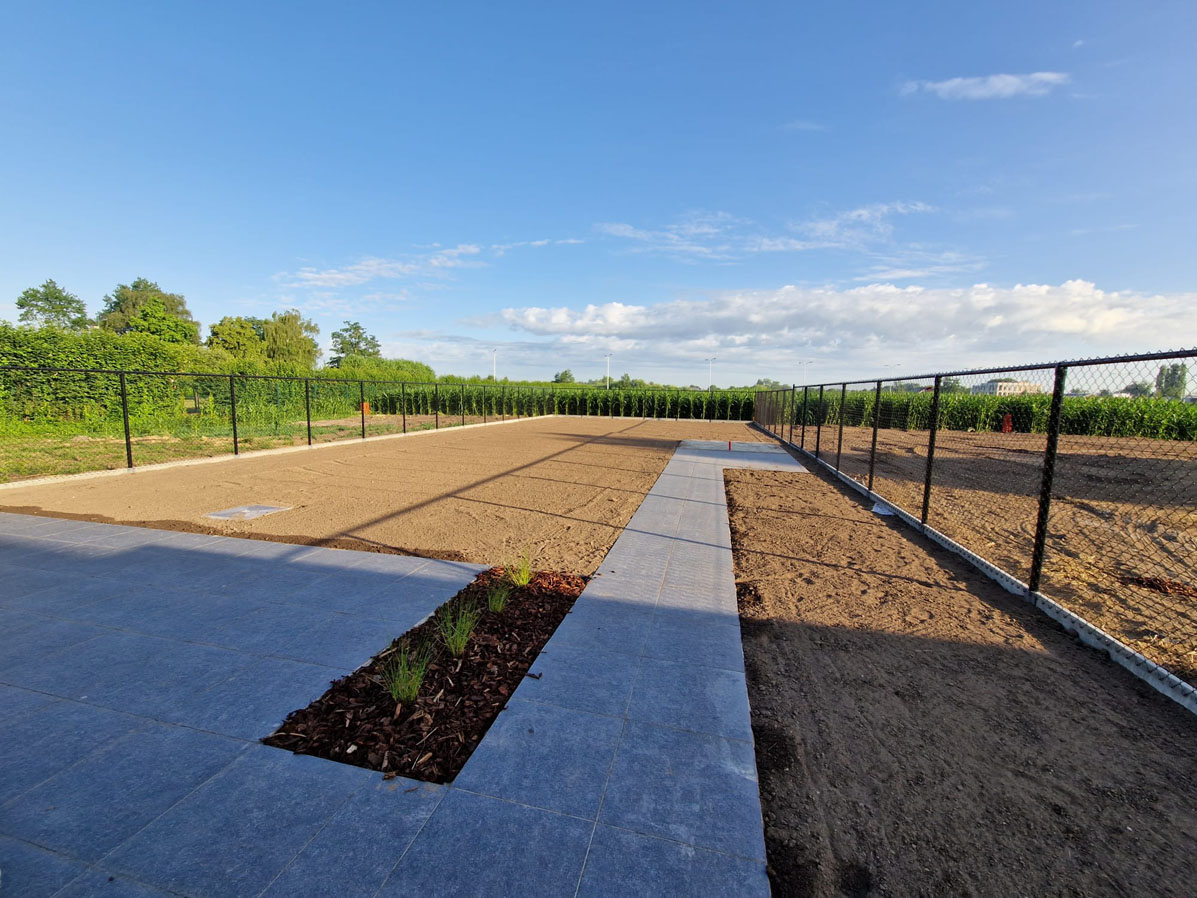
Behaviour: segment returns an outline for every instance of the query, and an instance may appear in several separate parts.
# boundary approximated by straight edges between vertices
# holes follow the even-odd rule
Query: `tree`
[[[206,342],[207,347],[223,350],[235,359],[260,359],[265,357],[266,349],[264,338],[264,323],[261,319],[236,316],[226,316],[217,323],[210,325],[210,334]]]
[[[1159,369],[1155,383],[1156,394],[1161,398],[1176,399],[1183,399],[1186,385],[1186,367],[1182,362],[1168,365],[1162,365]]]
[[[173,342],[199,343],[199,326],[188,310],[183,295],[164,292],[157,283],[139,277],[129,285],[119,285],[112,293],[104,298],[105,305],[97,320],[103,329],[119,333],[139,332],[155,334]],[[148,312],[141,311],[148,305],[153,306]],[[175,323],[165,320],[174,319]]]
[[[263,331],[266,358],[276,361],[303,364],[312,367],[320,354],[320,349],[314,337],[320,332],[316,323],[302,317],[298,310],[293,309],[285,312],[274,312],[271,317],[263,322]]]
[[[940,387],[941,393],[955,393],[966,392],[967,389],[958,377],[947,377],[942,379]]]
[[[566,369],[556,373],[553,378],[553,383],[575,383],[575,378],[570,369]]]
[[[1153,395],[1154,390],[1151,383],[1147,382],[1136,382],[1127,385],[1123,391],[1130,396],[1136,398],[1148,397]]]
[[[140,333],[155,336],[167,342],[176,343],[198,343],[198,324],[178,317],[170,312],[160,297],[152,296],[137,307],[136,311],[126,319],[125,327],[120,333]]]
[[[344,357],[353,355],[369,358],[381,358],[381,350],[379,341],[365,330],[360,323],[346,320],[343,328],[332,333],[331,338],[334,357],[329,363],[335,368]]]
[[[51,327],[69,331],[82,331],[94,323],[87,317],[85,304],[75,295],[64,290],[52,279],[48,279],[39,287],[25,289],[15,303],[20,311],[19,321],[38,327]]]

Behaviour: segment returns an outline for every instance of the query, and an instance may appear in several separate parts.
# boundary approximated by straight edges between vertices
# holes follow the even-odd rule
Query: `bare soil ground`
[[[537,567],[588,576],[596,568],[659,475],[681,439],[761,440],[766,438],[743,423],[625,419],[544,417],[490,427],[373,441],[347,441],[315,450],[227,459],[220,462],[0,490],[0,507],[4,510],[354,549],[403,553],[493,565],[510,561],[527,549]],[[247,521],[218,521],[204,517],[210,512],[253,504],[283,506],[290,510]]]
[[[775,896],[1192,896],[1197,869],[1197,720],[1097,653],[1082,646],[1036,611],[904,525],[872,514],[859,498],[822,476],[730,470],[726,477],[771,878]]]
[[[1197,574],[1197,442],[1070,436],[1061,436],[1041,591],[1186,680],[1197,685]],[[928,524],[1023,580],[1028,580],[1036,524],[1045,438],[1043,434],[938,432]],[[921,513],[928,433],[879,430],[873,487],[878,494],[918,517]],[[840,457],[841,471],[865,483],[872,429],[846,427]],[[838,429],[822,427],[820,456],[831,464],[837,461]],[[813,452],[816,434],[808,426],[805,446]]]

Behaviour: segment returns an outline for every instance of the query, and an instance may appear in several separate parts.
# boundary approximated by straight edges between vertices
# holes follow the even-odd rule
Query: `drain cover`
[[[286,510],[290,507],[285,507],[265,505],[247,505],[206,514],[205,517],[224,520],[249,520],[277,512]]]

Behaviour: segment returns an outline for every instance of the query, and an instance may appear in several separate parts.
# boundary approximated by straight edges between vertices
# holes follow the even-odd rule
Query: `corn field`
[[[1157,397],[1067,396],[1062,399],[1060,433],[1070,435],[1122,437],[1141,437],[1172,440],[1197,440],[1197,404]],[[875,390],[840,390],[836,384],[834,389],[823,388],[822,399],[818,388],[799,388],[791,394],[772,393],[769,401],[785,403],[785,420],[793,420],[795,426],[836,425],[871,427],[876,413],[881,427],[905,430],[927,430],[930,424],[933,398],[930,392],[881,391],[879,405]],[[1008,414],[1013,432],[1046,433],[1051,401],[1050,394],[995,396],[966,393],[944,393],[940,395],[939,429],[982,432],[1000,430]]]

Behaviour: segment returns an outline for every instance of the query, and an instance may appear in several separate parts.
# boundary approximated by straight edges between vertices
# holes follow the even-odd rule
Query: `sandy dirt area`
[[[1197,442],[1069,436],[1061,436],[1041,591],[1186,680],[1197,684],[1197,586],[1193,565],[1197,554]],[[1041,434],[939,432],[937,441],[928,524],[1024,581],[1028,580],[1036,525],[1045,436]],[[874,491],[918,517],[921,513],[928,433],[881,429],[874,472]],[[866,483],[872,428],[846,427],[839,462],[842,472]],[[820,456],[833,465],[837,461],[838,428],[822,428]],[[806,448],[813,452],[816,433],[807,427]]]
[[[1197,873],[1197,720],[959,560],[893,519],[877,517],[861,499],[822,476],[734,471],[726,473],[749,688],[774,896],[1190,896]]]
[[[373,441],[350,441],[313,450],[228,459],[218,462],[0,490],[0,509],[374,551],[388,551],[487,564],[502,564],[529,550],[537,568],[587,575],[593,572],[654,483],[681,439],[761,440],[766,438],[743,423],[562,417],[543,417],[508,424]],[[248,521],[216,521],[205,514],[246,505],[284,506],[289,510]]]

